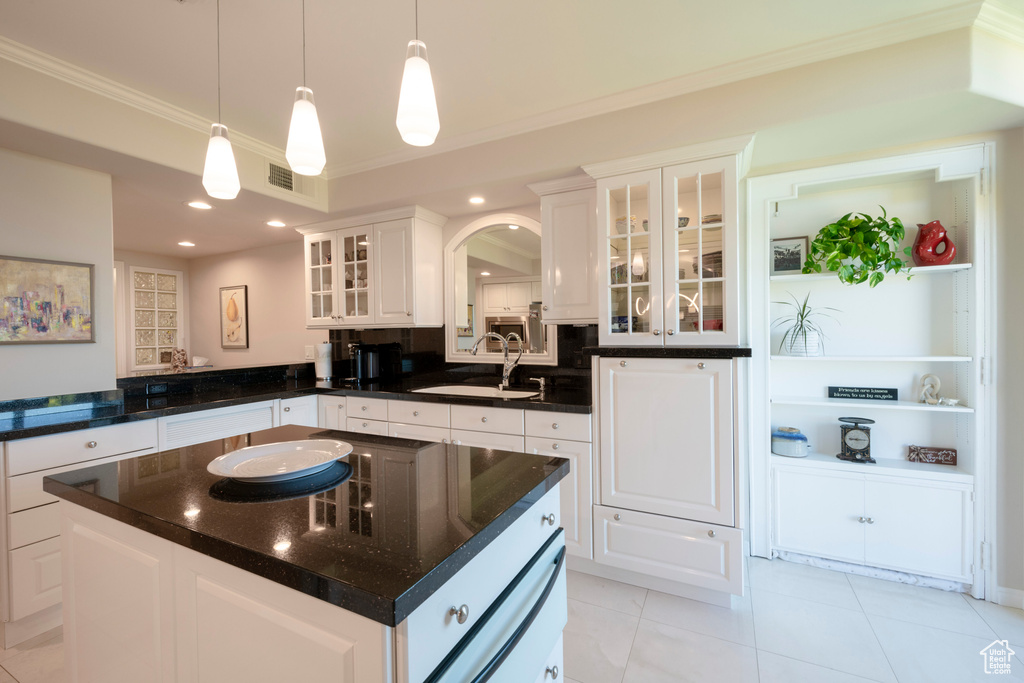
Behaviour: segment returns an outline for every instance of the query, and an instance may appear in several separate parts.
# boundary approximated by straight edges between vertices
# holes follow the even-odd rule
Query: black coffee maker
[[[348,347],[352,371],[352,378],[359,383],[370,383],[379,381],[380,373],[380,357],[377,345],[362,343],[350,343]]]

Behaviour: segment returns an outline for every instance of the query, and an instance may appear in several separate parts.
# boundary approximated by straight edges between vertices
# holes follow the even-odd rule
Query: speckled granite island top
[[[566,459],[294,426],[286,426],[45,477],[44,490],[58,497],[389,626],[397,625],[565,476],[570,468]],[[352,477],[340,484],[333,470],[272,486],[231,482],[208,473],[207,466],[214,458],[240,446],[310,438],[330,438],[350,442],[355,449],[341,460],[352,465]]]

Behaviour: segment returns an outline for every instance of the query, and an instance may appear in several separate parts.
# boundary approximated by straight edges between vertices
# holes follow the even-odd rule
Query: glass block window
[[[181,325],[184,319],[182,291],[183,276],[182,272],[143,268],[132,266],[128,280],[132,290],[129,294],[132,310],[129,316],[132,326],[129,337],[132,347],[128,355],[133,365],[132,370],[155,370],[169,367],[173,349],[183,347],[185,342]]]

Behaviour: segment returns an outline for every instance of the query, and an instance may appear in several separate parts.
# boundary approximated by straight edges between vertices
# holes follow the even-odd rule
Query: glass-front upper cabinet
[[[342,250],[339,277],[341,281],[341,299],[340,322],[348,324],[370,321],[370,300],[372,247],[371,226],[338,231],[339,240]]]
[[[330,232],[307,236],[305,258],[306,262],[307,286],[305,306],[306,325],[313,327],[318,326],[327,327],[336,321],[335,305],[336,303],[335,282],[337,246],[336,233]]]
[[[739,345],[738,254],[738,180],[753,137],[746,136],[654,154],[587,166],[583,170],[597,179],[599,252],[601,256],[599,311],[599,343],[606,346],[731,346]]]

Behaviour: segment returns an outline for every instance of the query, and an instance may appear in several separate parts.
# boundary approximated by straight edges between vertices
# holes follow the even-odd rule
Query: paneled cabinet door
[[[598,321],[597,286],[598,261],[596,223],[596,194],[593,188],[544,196],[541,198],[542,230],[541,238],[542,260],[542,316],[545,323],[589,323]]]
[[[494,283],[481,285],[484,313],[503,314],[509,310],[507,287],[505,283]]]
[[[732,363],[728,360],[625,358],[600,358],[599,398],[600,422],[601,504],[729,526],[735,524],[734,501]]]
[[[858,563],[863,563],[866,524],[860,521],[863,517],[865,492],[863,479],[845,474],[777,467],[773,472],[773,546],[779,549]]]
[[[411,218],[377,223],[373,227],[375,254],[374,258],[375,324],[413,323],[414,301],[415,294],[412,275],[414,271],[413,235],[413,222]]]
[[[307,327],[328,327],[337,323],[337,259],[340,258],[337,233],[333,231],[305,236],[305,299],[304,308]]]
[[[349,325],[373,322],[374,306],[374,275],[373,271],[374,261],[373,226],[367,225],[337,231],[337,250],[336,258],[338,264],[339,298],[335,306],[338,313],[335,325],[342,324]]]
[[[565,532],[566,549],[569,554],[587,559],[592,559],[593,524],[592,517],[591,443],[527,436],[525,445],[527,453],[565,458],[570,461],[570,473],[560,482],[561,514],[561,524]]]

